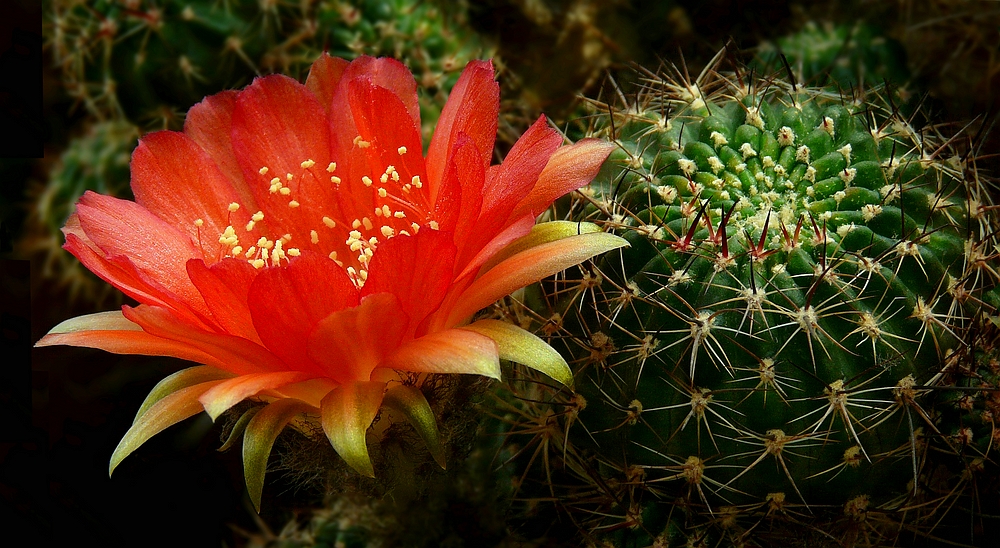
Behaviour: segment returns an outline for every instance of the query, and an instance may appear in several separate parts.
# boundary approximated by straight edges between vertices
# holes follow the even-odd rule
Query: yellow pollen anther
[[[240,207],[239,203],[234,202],[229,204],[228,209],[229,212],[236,212]]]
[[[382,216],[382,209],[378,207],[377,206],[374,210],[376,217],[378,217]]]
[[[392,227],[383,225],[381,228],[381,231],[384,237],[390,238],[394,236],[394,230]]]
[[[258,212],[252,215],[252,220],[256,222],[262,221],[264,219],[264,215],[262,211],[258,211]]]
[[[252,256],[256,253],[256,247],[252,246],[246,251],[247,252],[243,255],[247,258],[249,258]]]
[[[310,233],[310,240],[312,244],[316,244],[319,242],[319,238],[318,234],[315,230],[311,230]]]
[[[308,169],[314,166],[316,162],[310,159],[307,159],[300,164],[300,167],[304,169]]]
[[[242,253],[242,247],[237,245],[232,248],[231,253],[232,256],[235,257]]]
[[[397,150],[397,151],[399,155],[403,155],[406,154],[407,150],[407,147],[404,146],[400,146]]]
[[[328,256],[329,259],[336,261],[337,259],[337,251],[332,251]]]
[[[197,227],[200,227],[204,225],[204,223],[203,219],[199,218],[194,221],[194,225]]]
[[[410,224],[414,234],[415,234],[419,232],[420,226],[418,223],[414,222],[413,222]]]
[[[294,175],[290,173],[287,173],[286,175],[286,179],[287,181],[291,181],[294,177]]]
[[[422,187],[422,183],[420,179],[419,175],[414,175],[411,180],[411,185],[419,189]]]
[[[439,230],[439,224],[437,221],[431,220],[428,224],[431,229],[434,230]]]
[[[268,167],[264,166],[259,169],[259,173],[262,175],[266,175],[268,172]]]
[[[370,219],[368,217],[364,217],[362,220],[365,230],[369,231],[372,230],[373,226],[374,226]]]
[[[400,219],[405,218],[406,216],[405,212],[401,211],[397,211],[393,213],[393,217]]]
[[[248,222],[245,227],[246,231],[249,231],[253,230],[255,224],[256,223],[252,220]]]
[[[337,166],[336,162],[331,162],[326,169],[327,171],[331,173],[335,171]]]
[[[279,189],[280,194],[281,194],[285,196],[289,195],[291,191],[290,188],[286,187],[283,187]]]
[[[260,269],[264,267],[265,265],[265,261],[259,258],[248,262],[256,269]]]
[[[258,240],[256,244],[257,247],[264,248],[268,246],[266,245],[268,242],[267,238],[262,236]]]
[[[377,247],[379,240],[374,236],[370,238],[369,238],[368,242],[370,246],[375,247]],[[371,256],[371,253],[368,253],[372,250],[369,248],[370,249],[366,249],[365,253],[369,256]]]
[[[363,138],[359,135],[354,138],[353,144],[361,148],[366,148],[370,146],[370,143],[362,139]]]
[[[384,198],[388,197],[387,196],[387,192],[385,188],[378,188],[377,190],[379,197]]]
[[[399,173],[397,171],[393,171],[391,175],[391,179],[392,178],[394,182],[398,182],[400,179]]]
[[[290,202],[289,200],[288,206],[291,208],[295,208],[299,207],[300,203],[295,200],[291,200]]]
[[[336,222],[330,218],[326,216],[325,215],[322,219],[322,223],[329,228],[335,228],[336,226]]]
[[[330,180],[333,184],[338,185],[341,183],[341,178],[340,178],[336,176],[332,176],[331,175]]]
[[[292,257],[296,257],[300,255],[300,250],[297,248],[289,248],[287,251],[287,255]]]
[[[361,221],[358,219],[354,219],[356,220],[352,221],[352,228],[356,230],[357,229],[360,227],[361,227]]]
[[[384,184],[388,182],[388,174],[385,174],[385,173],[380,176],[380,182]]]
[[[383,205],[381,209],[382,215],[386,217],[390,216],[391,211],[387,205]]]
[[[367,187],[370,187],[373,183],[371,179],[367,176],[363,176],[362,179],[363,184]]]

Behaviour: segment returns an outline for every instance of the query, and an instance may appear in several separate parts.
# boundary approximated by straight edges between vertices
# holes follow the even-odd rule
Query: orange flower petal
[[[500,379],[500,368],[496,345],[489,337],[461,329],[450,329],[429,334],[409,342],[399,348],[380,365],[386,368],[416,372],[455,374],[456,373],[475,374]]]
[[[267,349],[248,340],[228,334],[204,331],[179,320],[167,309],[149,305],[141,305],[135,308],[124,306],[122,312],[125,318],[141,326],[144,331],[150,335],[185,345],[211,357],[212,361],[204,362],[239,375],[253,373],[286,370],[290,368]]]
[[[547,120],[543,115],[519,138],[501,164],[491,166],[487,173],[487,179],[483,192],[483,221],[502,225],[517,202],[529,193],[548,162],[562,142],[563,138],[559,132],[548,126]],[[502,214],[497,218],[488,218],[494,214]]]
[[[39,347],[59,345],[64,345],[99,349],[118,354],[130,354],[174,357],[195,362],[220,366],[221,362],[215,357],[184,342],[161,338],[145,332],[140,326],[124,317],[121,311],[109,311],[71,318],[59,324],[34,345]]]
[[[235,191],[239,196],[239,203],[249,211],[254,212],[259,210],[247,184],[233,150],[231,135],[231,118],[238,94],[234,91],[225,91],[204,99],[189,110],[185,118],[184,133],[199,145],[212,159],[231,182]]]
[[[335,159],[331,157],[331,143],[326,113],[316,97],[305,86],[290,78],[278,74],[257,79],[238,95],[232,118],[231,138],[235,155],[250,189],[264,215],[263,227],[271,227],[276,233],[262,234],[270,239],[280,238],[283,233],[290,233],[296,241],[309,241],[309,230],[317,225],[322,217],[331,213],[327,207],[338,201],[326,167]],[[271,180],[277,176],[291,191],[290,195],[270,192]],[[254,212],[247,211],[239,219],[244,224]],[[287,205],[293,198],[301,206],[293,209]],[[301,164],[310,160],[314,162],[308,169]],[[266,174],[259,173],[262,167],[268,167]],[[285,179],[289,173],[294,177],[291,181]]]
[[[134,202],[86,191],[77,205],[77,214],[80,228],[103,255],[103,262],[119,257],[133,265],[142,276],[168,292],[156,295],[159,299],[175,308],[185,308],[202,317],[208,317],[208,311],[200,294],[187,277],[185,263],[189,258],[201,257],[201,250],[195,246],[187,235]],[[155,290],[151,284],[146,290]]]
[[[545,209],[557,198],[586,185],[596,176],[602,165],[616,145],[613,143],[597,139],[584,139],[572,145],[561,147],[552,155],[534,186],[525,198],[521,201],[507,219],[512,220],[526,214],[537,215]]]
[[[460,325],[469,319],[476,312],[518,289],[528,285],[601,253],[628,245],[624,239],[607,233],[595,233],[574,236],[536,246],[513,256],[497,265],[477,279],[463,294],[449,314],[443,325],[448,326]]]
[[[541,244],[552,242],[576,235],[600,232],[603,230],[593,223],[584,222],[560,221],[556,220],[533,225],[528,234],[514,241],[492,256],[482,267],[487,270],[516,254]]]
[[[74,213],[64,230],[66,237],[66,242],[63,247],[80,260],[83,265],[100,278],[110,283],[122,292],[138,301],[174,310],[182,317],[194,325],[206,325],[199,317],[192,312],[172,293],[140,272],[128,257],[120,256],[107,257],[82,231],[76,232],[68,230],[69,224],[77,218]]]
[[[385,292],[395,295],[402,309],[411,321],[408,332],[412,334],[416,327],[427,315],[436,310],[449,290],[454,265],[455,247],[449,234],[431,230],[424,230],[413,236],[401,236],[393,238],[380,245],[370,264],[369,276],[362,290],[362,296]]]
[[[345,91],[356,80],[363,79],[377,86],[391,91],[403,104],[415,127],[420,127],[420,109],[418,99],[416,81],[409,69],[398,60],[387,57],[381,57],[359,56],[346,67],[340,83]],[[347,106],[346,101],[339,106]],[[343,112],[350,112],[347,108]]]
[[[321,409],[321,424],[331,444],[340,456],[357,472],[369,477],[374,477],[374,471],[370,459],[365,438],[365,433],[377,414],[384,395],[385,383],[364,381],[347,383],[334,389],[323,399]]]
[[[491,261],[496,254],[507,248],[511,243],[524,237],[530,233],[535,221],[534,216],[525,216],[513,222],[480,249],[477,255],[471,259],[460,274],[456,276],[456,280],[461,280],[469,276],[474,277],[484,264]]]
[[[491,61],[472,61],[466,67],[450,94],[447,102],[442,111],[428,150],[427,159],[427,172],[432,185],[438,185],[443,178],[448,158],[452,153],[457,139],[462,132],[474,140],[477,148],[484,156],[482,160],[484,167],[488,165],[491,157],[498,124],[499,102],[499,86],[494,80],[494,71]],[[435,186],[432,190],[431,197],[436,199],[438,190]]]
[[[437,186],[436,200],[434,204],[434,219],[438,221],[441,229],[453,233],[456,245],[460,252],[475,227],[482,206],[482,188],[485,183],[486,169],[481,160],[481,154],[472,139],[462,133],[455,143],[453,152],[448,158],[448,166],[444,173],[444,178]]]
[[[198,399],[214,422],[223,412],[247,398],[266,390],[277,389],[289,384],[308,379],[308,375],[295,371],[280,371],[265,373],[243,375],[230,379],[218,384],[202,394]]]
[[[313,253],[307,252],[293,260],[285,267],[271,267],[260,272],[250,286],[248,302],[254,326],[265,346],[289,365],[303,371],[321,372],[319,365],[311,360],[303,351],[311,333],[318,323],[332,312],[356,306],[359,301],[358,291],[345,272],[332,261]]]
[[[217,239],[229,223],[227,206],[240,199],[231,182],[218,168],[212,159],[199,145],[184,134],[178,132],[162,131],[149,134],[142,138],[132,155],[131,172],[131,184],[136,203],[189,236],[191,241],[200,243],[202,248],[213,252],[218,248]],[[203,219],[203,227],[195,226],[195,219]]]
[[[371,186],[368,191],[374,194],[379,186],[388,187],[394,196],[415,201],[413,195],[422,195],[426,192],[413,188],[408,196],[399,191],[392,192],[417,176],[423,181],[427,180],[423,156],[419,122],[410,119],[403,101],[389,89],[378,86],[369,80],[359,78],[349,83],[348,94],[350,109],[360,138],[375,145],[364,149],[367,163],[355,167],[368,173],[371,178],[376,179],[391,165],[399,172],[400,182],[389,181]],[[404,209],[394,204],[389,206],[394,210]],[[399,154],[400,147],[404,147],[407,153]],[[423,223],[424,219],[416,217],[415,221]],[[402,224],[408,228],[409,221]]]
[[[305,83],[306,87],[316,96],[322,106],[329,114],[329,111],[335,90],[342,76],[349,64],[347,60],[333,57],[323,52],[317,60],[312,64]]]
[[[187,272],[192,282],[202,295],[215,321],[225,332],[241,337],[259,344],[263,344],[253,325],[248,303],[249,288],[259,271],[242,259],[227,258],[210,266],[200,259],[193,259],[187,262]]]
[[[392,293],[377,293],[364,297],[358,306],[333,312],[319,322],[309,337],[307,347],[299,346],[300,354],[306,348],[310,357],[321,366],[322,373],[340,383],[345,383],[370,379],[372,370],[380,364],[387,353],[399,345],[407,329],[409,319]]]

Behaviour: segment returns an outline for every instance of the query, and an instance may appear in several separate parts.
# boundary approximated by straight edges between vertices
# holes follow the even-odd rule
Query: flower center
[[[229,203],[226,228],[218,237],[219,250],[215,255],[219,261],[226,257],[242,258],[258,269],[279,265],[307,249],[324,255],[344,269],[357,287],[362,287],[367,279],[369,265],[380,243],[399,235],[414,235],[425,226],[436,231],[440,226],[431,213],[429,190],[419,175],[402,172],[393,164],[387,164],[380,174],[365,174],[358,181],[347,181],[338,174],[336,161],[323,168],[310,158],[299,163],[299,173],[276,174],[268,165],[259,168],[260,179],[249,183],[266,185],[269,215],[257,210],[242,222],[240,203]],[[357,211],[356,201],[342,195],[350,190],[356,198],[371,193],[372,210]],[[311,203],[307,196],[328,196],[332,193],[337,203]],[[366,148],[372,145],[358,137],[354,141],[355,147]],[[304,185],[325,185],[325,192],[313,192]],[[408,151],[403,145],[395,150],[400,160]],[[200,228],[204,224],[202,219],[197,219],[194,224]],[[199,230],[199,240],[203,250],[208,251],[201,239]],[[357,185],[351,190],[343,185]],[[284,213],[277,208],[288,208]]]

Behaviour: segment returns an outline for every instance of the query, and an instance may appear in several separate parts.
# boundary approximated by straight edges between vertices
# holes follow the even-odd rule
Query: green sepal
[[[154,386],[141,405],[133,421],[133,425],[155,404],[168,395],[184,388],[210,381],[228,379],[234,377],[231,373],[209,366],[202,365],[184,369],[168,376]]]
[[[412,386],[404,385],[396,385],[386,392],[383,403],[386,407],[403,415],[419,434],[425,442],[432,456],[442,469],[446,469],[446,461],[437,426],[436,419],[428,401],[420,390]]]
[[[377,414],[385,392],[385,382],[359,381],[338,386],[324,397],[321,403],[321,424],[332,446],[348,465],[359,473],[368,477],[374,477],[374,470],[369,456],[365,434]]]
[[[522,364],[543,373],[559,383],[572,389],[573,385],[573,374],[567,363],[558,352],[540,338],[531,333],[511,324],[495,320],[485,319],[463,327],[491,338],[497,345],[500,358]]]
[[[290,420],[299,414],[314,411],[313,407],[299,400],[292,398],[286,398],[272,402],[255,414],[246,427],[243,439],[243,459],[245,480],[248,492],[255,509],[259,512],[267,461],[275,440]]]
[[[109,477],[121,461],[154,435],[177,423],[203,411],[203,407],[198,399],[203,392],[224,381],[220,380],[212,380],[176,389],[157,398],[155,402],[140,414],[118,444],[110,459],[109,472]]]
[[[233,426],[227,438],[223,444],[217,451],[222,452],[229,450],[243,434],[250,421],[261,408],[259,407],[252,407],[244,412]]]

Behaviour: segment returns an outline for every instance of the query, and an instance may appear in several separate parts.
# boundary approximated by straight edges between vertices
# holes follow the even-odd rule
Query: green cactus
[[[897,91],[911,79],[906,62],[906,55],[902,45],[890,37],[886,36],[881,28],[869,23],[837,24],[809,21],[796,33],[763,43],[758,48],[756,63],[760,68],[768,72],[778,70],[782,63],[779,56],[783,54],[800,83],[825,85],[829,81],[846,90],[859,86],[864,87],[877,86],[887,82]]]
[[[969,538],[997,508],[982,486],[995,474],[996,358],[997,268],[998,220],[985,178],[970,155],[959,156],[936,128],[915,129],[873,87],[859,97],[797,86],[776,78],[753,80],[747,72],[723,74],[709,68],[694,82],[651,73],[638,101],[616,108],[597,104],[590,130],[621,145],[597,180],[561,213],[569,219],[594,221],[630,240],[631,248],[545,284],[525,297],[534,316],[528,319],[573,361],[577,395],[542,385],[521,406],[511,434],[542,421],[527,442],[544,448],[544,457],[524,466],[520,496],[536,506],[550,499],[591,538],[622,546],[731,543],[735,545],[787,541],[789,526],[811,533],[814,544],[842,539],[874,545],[919,533],[935,539],[952,520],[966,526],[947,538]],[[952,506],[971,497],[977,502],[958,512]]]
[[[429,2],[363,0],[287,3],[268,0],[166,0],[155,2],[148,0],[49,0],[46,36],[69,93],[96,115],[103,118],[124,116],[136,123],[177,128],[185,110],[208,94],[247,84],[256,75],[278,72],[295,76],[303,73],[322,51],[351,59],[361,54],[396,57],[409,66],[432,91],[423,97],[422,112],[427,121],[434,122],[448,92],[468,60],[486,55],[475,34],[466,30],[463,11],[446,12]]]

